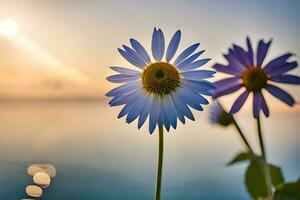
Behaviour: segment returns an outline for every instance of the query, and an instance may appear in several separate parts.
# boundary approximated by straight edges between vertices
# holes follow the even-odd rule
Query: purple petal
[[[254,118],[258,118],[259,116],[259,114],[261,106],[261,94],[262,96],[261,92],[254,92],[253,103],[253,114]]]
[[[268,84],[265,89],[271,94],[277,98],[290,106],[293,106],[295,102],[295,101],[292,96],[280,88],[276,86]]]
[[[254,57],[253,50],[250,39],[248,36],[246,40],[247,44],[248,50],[248,56],[251,66],[255,65],[254,64]]]
[[[264,68],[265,72],[268,72],[266,73],[270,74],[274,72],[274,70],[278,70],[279,69],[286,64],[287,64],[287,60],[293,55],[290,53],[286,53],[288,54],[285,54],[274,59],[267,64]]]
[[[214,65],[213,68],[220,72],[221,72],[233,75],[240,76],[241,74],[242,73],[238,70],[230,66],[226,66],[221,64],[219,64],[218,63]]]
[[[265,116],[268,117],[269,117],[269,110],[267,104],[263,95],[261,93],[260,97],[261,95],[261,107]]]
[[[238,90],[242,87],[242,84],[240,83],[236,83],[238,84],[233,84],[232,86],[226,87],[216,88],[218,89],[214,90],[214,94],[213,98],[217,98],[223,96],[234,92]]]
[[[248,90],[245,90],[236,100],[233,105],[229,113],[233,114],[239,111],[245,102],[249,95],[250,94]]]
[[[228,67],[236,69],[238,71],[240,72],[238,73],[242,73],[247,67],[248,69],[248,66],[244,66],[233,54],[232,50],[230,48],[229,53],[230,54],[225,55],[227,54],[223,55],[227,60],[229,64],[228,63]]]
[[[217,81],[214,83],[217,88],[220,87],[227,87],[235,84],[240,83],[240,78],[238,77],[229,77],[231,78],[227,78]]]
[[[292,75],[279,75],[275,76],[273,78],[273,76],[269,79],[275,82],[281,83],[294,84],[300,84],[300,77]]]
[[[268,74],[272,76],[276,76],[282,74],[283,74],[297,67],[298,65],[299,64],[295,61],[296,62],[285,63],[281,66],[276,68],[273,68],[273,70],[268,70],[272,72],[269,73],[267,72]]]
[[[263,62],[265,58],[269,48],[271,44],[272,40],[270,40],[270,41],[266,43],[262,40],[260,40],[258,45],[257,56],[257,67],[261,67]]]
[[[248,56],[247,52],[241,47],[237,45],[233,45],[233,48],[234,46],[233,52],[236,58],[246,67],[252,66],[251,65],[251,61]]]

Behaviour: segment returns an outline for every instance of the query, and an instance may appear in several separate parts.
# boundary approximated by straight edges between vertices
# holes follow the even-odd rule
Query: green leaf
[[[247,189],[249,193],[253,199],[258,199],[259,197],[263,197],[263,198],[268,196],[268,189],[263,172],[263,167],[261,163],[257,160],[253,160],[248,167],[246,171],[245,178],[245,184]]]
[[[271,178],[272,184],[275,188],[277,188],[283,184],[284,184],[284,178],[280,167],[270,164],[269,165],[270,174]]]
[[[299,200],[300,198],[300,180],[297,181],[299,182],[295,182],[287,183],[278,187],[275,193],[275,200]]]
[[[236,155],[235,156],[228,164],[227,162],[227,166],[229,166],[236,163],[240,162],[254,159],[255,157],[252,153],[248,152],[243,152],[239,153]]]

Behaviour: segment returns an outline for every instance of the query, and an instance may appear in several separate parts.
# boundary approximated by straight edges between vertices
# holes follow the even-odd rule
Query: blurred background
[[[52,186],[45,191],[42,199],[151,199],[154,191],[154,187],[157,157],[157,134],[149,135],[147,124],[139,131],[135,122],[127,126],[124,119],[118,120],[117,115],[121,108],[109,108],[104,94],[115,86],[104,79],[114,73],[107,67],[116,66],[132,67],[116,51],[123,44],[129,44],[130,37],[137,38],[149,51],[153,27],[163,28],[167,43],[177,29],[182,29],[182,38],[178,53],[192,43],[201,42],[200,48],[206,50],[205,56],[213,59],[207,66],[207,69],[216,62],[225,62],[222,56],[233,42],[245,47],[245,37],[250,36],[255,45],[261,37],[267,40],[273,38],[273,43],[265,62],[287,52],[296,53],[294,59],[299,62],[300,46],[299,38],[300,28],[300,2],[295,0],[279,1],[280,0],[246,1],[231,0],[223,1],[170,0],[166,1],[109,1],[91,0],[87,1],[73,0],[61,1],[51,0],[0,0],[0,199],[21,199],[26,197],[25,187],[32,182],[31,177],[26,174],[27,167],[33,163],[50,163],[56,166],[58,176],[53,179]],[[196,122],[190,121],[167,134],[165,138],[165,157],[163,187],[163,199],[250,199],[243,185],[243,172],[246,164],[228,168],[225,165],[242,147],[233,127],[225,129],[208,124],[208,105],[203,112],[195,112]],[[300,140],[299,129],[300,105],[290,108],[267,94],[267,102],[270,106],[271,116],[263,122],[268,158],[270,162],[282,166],[287,180],[296,180],[300,175]],[[250,98],[237,118],[253,145],[257,147],[256,128],[251,112],[251,103]],[[295,86],[283,86],[293,95],[298,103],[300,99],[300,88]],[[236,95],[221,99],[227,109]],[[300,72],[299,68],[291,72],[299,76]],[[218,73],[215,80],[222,78]]]

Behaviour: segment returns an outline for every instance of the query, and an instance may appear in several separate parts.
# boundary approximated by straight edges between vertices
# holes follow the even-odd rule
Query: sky
[[[105,93],[115,86],[106,81],[105,78],[113,73],[108,67],[117,66],[132,67],[117,53],[117,48],[124,44],[129,44],[130,37],[137,38],[149,51],[153,27],[163,28],[167,42],[176,30],[182,29],[182,38],[178,53],[192,43],[201,42],[201,48],[206,50],[205,56],[213,59],[207,66],[207,68],[217,62],[225,62],[222,56],[233,42],[245,46],[245,37],[249,35],[254,43],[261,38],[274,40],[266,61],[288,51],[296,53],[295,59],[299,62],[300,48],[299,34],[300,30],[300,1],[292,0],[280,1],[276,0],[246,1],[235,0],[221,1],[216,0],[198,1],[169,0],[165,1],[146,1],[140,0],[132,1],[68,0],[64,1],[54,0],[28,0],[0,0],[0,23],[8,19],[14,20],[19,25],[19,33],[13,37],[8,37],[0,34],[0,99],[9,98],[103,98]],[[296,100],[300,101],[300,89],[294,86],[286,86],[295,96]],[[296,69],[292,72],[300,76],[300,70]],[[223,75],[217,75],[217,79]]]

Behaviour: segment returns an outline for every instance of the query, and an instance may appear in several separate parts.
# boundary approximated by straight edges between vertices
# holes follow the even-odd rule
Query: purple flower
[[[217,71],[232,75],[232,77],[217,81],[215,84],[217,88],[215,91],[214,98],[216,98],[235,92],[244,87],[244,90],[236,100],[231,108],[230,113],[235,113],[239,111],[251,92],[253,93],[253,114],[255,118],[258,118],[261,109],[267,118],[269,115],[269,110],[262,92],[264,89],[283,102],[291,106],[293,106],[295,102],[292,96],[285,91],[274,84],[274,83],[293,84],[300,84],[300,77],[288,74],[287,72],[297,67],[297,61],[287,61],[293,54],[289,52],[274,59],[264,66],[263,62],[266,56],[272,40],[266,43],[262,40],[259,41],[257,49],[256,59],[253,51],[251,43],[249,38],[247,38],[247,50],[239,46],[234,44],[233,48],[229,48],[229,53],[224,55],[229,64],[225,65],[218,63],[213,66]]]

